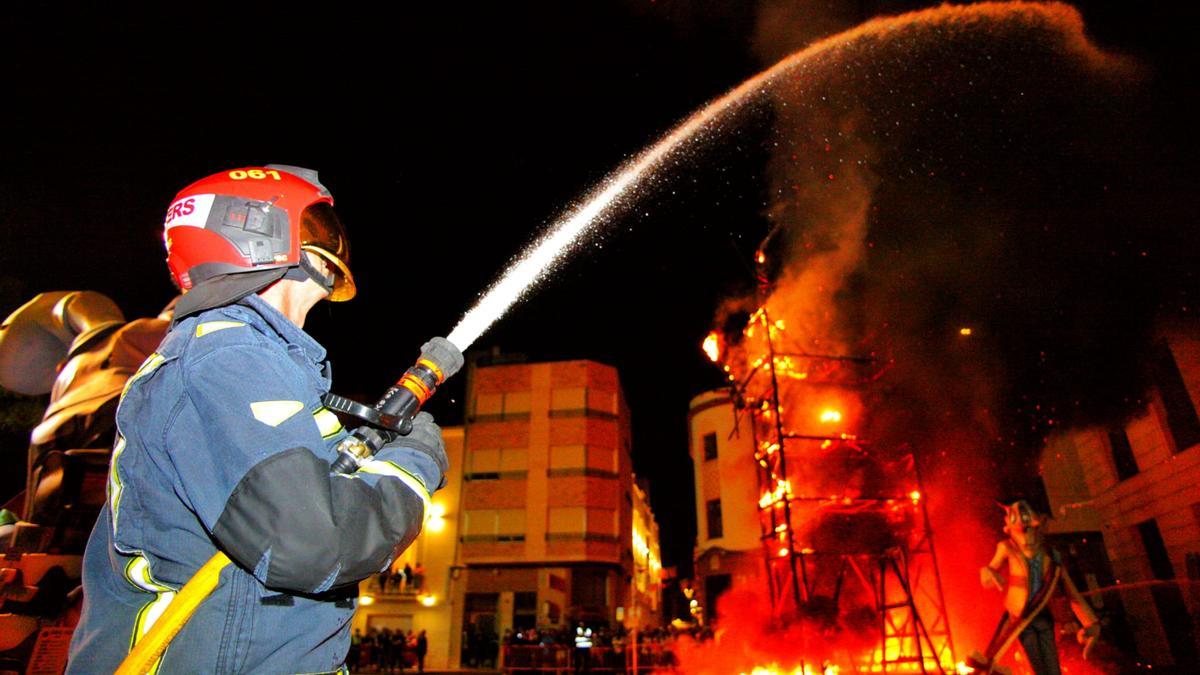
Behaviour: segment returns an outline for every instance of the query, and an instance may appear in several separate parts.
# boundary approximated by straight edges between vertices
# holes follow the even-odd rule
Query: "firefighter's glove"
[[[379,454],[399,463],[403,468],[420,480],[431,494],[445,485],[445,474],[448,469],[448,460],[445,450],[441,430],[429,413],[422,411],[414,418],[411,432],[384,446]]]

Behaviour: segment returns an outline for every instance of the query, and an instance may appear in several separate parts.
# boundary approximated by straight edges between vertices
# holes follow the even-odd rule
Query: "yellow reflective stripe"
[[[112,516],[113,531],[115,536],[117,526],[119,502],[123,491],[123,482],[120,477],[118,466],[118,461],[126,446],[125,439],[119,430],[119,423],[118,430],[110,462],[110,467],[108,483],[108,491],[109,505]],[[165,362],[165,357],[157,353],[152,353],[127,380],[123,388],[120,399],[122,400],[136,381],[148,375]]]
[[[139,367],[137,371],[127,380],[123,388],[121,396],[123,398],[128,392],[134,382],[152,372],[165,361],[165,357],[153,352]]]
[[[276,427],[304,408],[304,404],[300,401],[290,400],[278,400],[274,401],[262,401],[249,403],[253,415],[257,420],[272,427]]]
[[[313,415],[319,430],[323,438],[327,439],[340,432],[343,428],[336,414],[326,408],[322,407],[316,410]]]
[[[242,322],[232,321],[209,321],[197,325],[195,331],[195,337],[200,338],[218,331],[230,328],[245,326],[246,324]]]
[[[132,634],[130,638],[129,649],[132,650],[151,628],[171,603],[176,595],[176,591],[154,579],[150,571],[149,562],[144,556],[139,555],[130,559],[124,568],[125,579],[140,591],[152,593],[156,596],[140,608],[135,618]],[[161,655],[148,672],[152,675],[157,672],[161,662]]]
[[[393,462],[375,459],[371,459],[363,463],[358,470],[358,472],[391,476],[399,479],[413,490],[421,498],[424,508],[424,517],[428,518],[430,514],[431,496],[427,489],[419,479]]]
[[[164,592],[174,590],[169,587],[155,580],[150,572],[149,561],[143,556],[139,555],[131,559],[125,566],[125,575],[127,580],[140,590],[147,592]]]
[[[114,534],[115,535],[117,524],[119,503],[123,489],[123,483],[118,472],[118,461],[126,446],[125,438],[118,431],[110,461],[110,469],[108,479],[108,496]]]

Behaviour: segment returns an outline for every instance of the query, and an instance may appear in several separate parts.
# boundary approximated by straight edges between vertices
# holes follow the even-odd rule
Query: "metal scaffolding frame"
[[[750,318],[754,330],[761,330],[767,354],[746,366],[747,375],[733,385],[739,420],[750,419],[760,491],[759,518],[767,584],[777,622],[809,621],[829,632],[851,630],[878,634],[877,645],[866,654],[847,654],[856,672],[954,672],[954,652],[920,474],[910,448],[885,451],[852,434],[799,433],[785,423],[786,397],[798,387],[812,393],[824,388],[862,391],[883,374],[874,359],[778,350],[783,329],[763,307]],[[876,482],[876,493],[846,490],[842,493],[814,490],[813,472],[833,455],[888,479]],[[781,378],[787,378],[788,392],[781,391]]]

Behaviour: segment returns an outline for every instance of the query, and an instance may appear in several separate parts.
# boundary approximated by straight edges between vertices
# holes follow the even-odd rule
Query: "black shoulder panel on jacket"
[[[224,552],[269,587],[304,593],[322,592],[328,588],[356,582],[380,570],[397,545],[407,546],[419,532],[424,510],[420,498],[399,480],[380,480],[375,487],[360,479],[330,474],[328,465],[306,448],[292,448],[260,462],[243,477],[227,501],[212,533]],[[266,569],[258,569],[266,556]]]

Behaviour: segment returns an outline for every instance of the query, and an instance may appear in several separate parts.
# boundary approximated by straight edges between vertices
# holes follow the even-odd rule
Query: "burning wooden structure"
[[[752,434],[760,497],[757,506],[766,583],[775,621],[783,625],[806,621],[844,647],[841,669],[859,672],[952,672],[955,668],[954,650],[919,469],[910,445],[884,446],[861,436],[858,430],[868,428],[870,390],[876,386],[887,366],[876,358],[813,352],[811,335],[790,334],[785,320],[773,318],[765,301],[733,339],[714,331],[705,342],[705,352],[727,371],[742,432]]]

